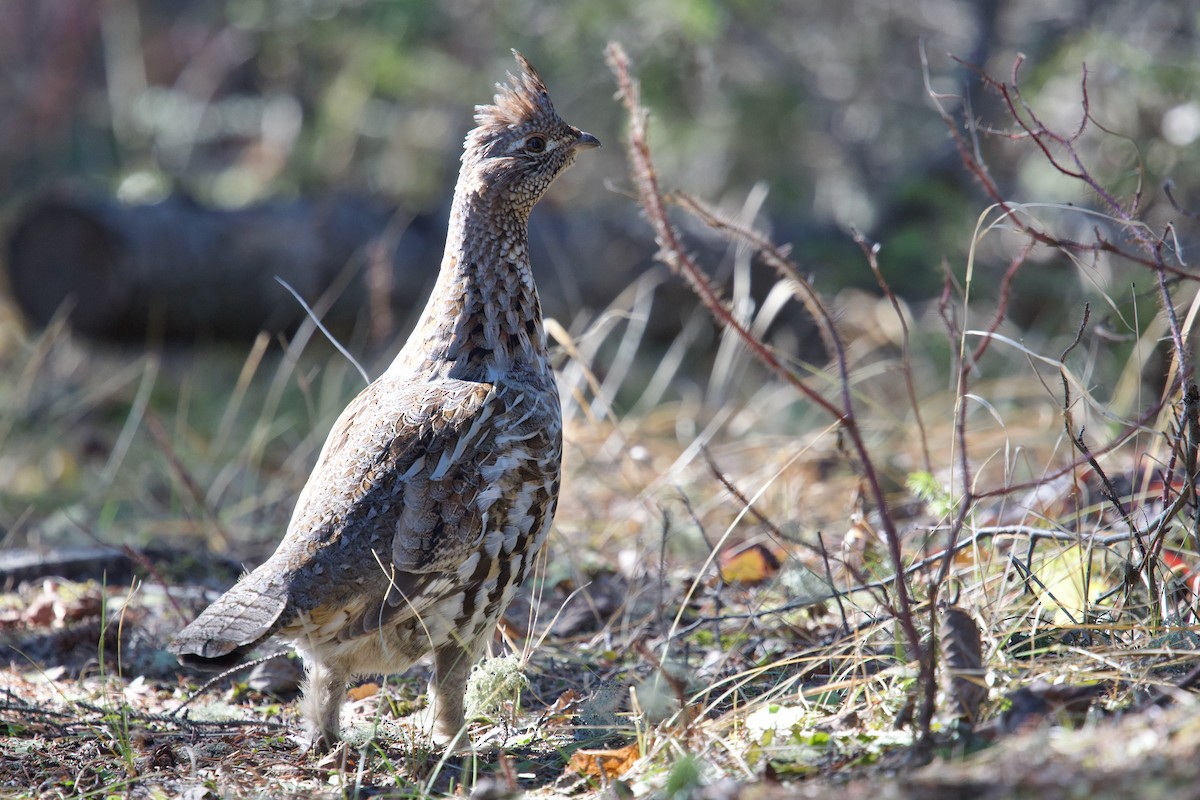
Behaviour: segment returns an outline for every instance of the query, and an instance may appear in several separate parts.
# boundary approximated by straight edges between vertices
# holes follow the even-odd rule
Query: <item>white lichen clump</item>
[[[520,692],[529,685],[521,660],[515,653],[504,656],[486,659],[473,668],[465,690],[465,716],[467,720],[478,719],[495,720],[508,708],[515,709],[519,707]]]

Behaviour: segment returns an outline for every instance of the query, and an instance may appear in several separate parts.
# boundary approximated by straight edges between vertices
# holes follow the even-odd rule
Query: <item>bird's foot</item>
[[[347,772],[356,769],[360,755],[359,750],[342,741],[338,741],[335,746],[326,748],[317,760],[317,767],[321,769],[340,772]]]
[[[474,748],[465,723],[454,725],[437,718],[432,710],[428,710],[417,718],[419,731],[427,735],[434,746],[445,750],[450,753],[461,754],[472,752]]]
[[[325,756],[344,744],[337,734],[319,730],[311,730],[305,738],[295,737],[301,744],[305,755]]]

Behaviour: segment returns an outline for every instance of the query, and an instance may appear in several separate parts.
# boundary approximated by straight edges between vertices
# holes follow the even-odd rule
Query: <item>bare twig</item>
[[[1200,213],[1192,209],[1182,206],[1177,200],[1174,195],[1174,181],[1168,180],[1163,183],[1163,192],[1174,209],[1180,213],[1192,219],[1200,219]]]
[[[910,334],[906,317],[897,298],[883,274],[878,262],[879,245],[869,241],[856,229],[853,233],[855,241],[859,246],[880,288],[888,299],[898,319],[902,329],[901,358],[902,370],[909,401],[918,430],[925,472],[933,472],[932,461],[929,450],[927,433],[916,394],[911,367]]]
[[[972,354],[972,361],[976,363],[982,358],[992,340],[992,334],[996,332],[1007,315],[1012,283],[1017,273],[1024,264],[1035,245],[1035,241],[1030,238],[1012,260],[1001,279],[997,301],[997,307],[991,323],[986,327],[986,332]]]
[[[640,103],[640,89],[630,73],[629,61],[622,48],[614,43],[606,49],[609,63],[617,77],[621,95],[630,117],[628,147],[641,204],[654,230],[659,248],[657,255],[672,271],[686,280],[704,306],[722,326],[729,328],[746,344],[755,357],[809,400],[838,419],[843,418],[844,412],[808,385],[765,346],[737,319],[718,289],[687,253],[674,226],[669,222],[663,193],[659,187],[657,173],[652,162],[646,135],[647,113]]]
[[[1027,583],[1036,585],[1068,618],[1073,625],[1079,625],[1080,623],[1045,584],[1024,564],[1014,556],[1010,556],[1010,562],[1016,569]]]
[[[843,631],[849,631],[850,629],[844,604],[842,598],[842,594],[836,587],[834,580],[827,548],[825,544],[822,532],[819,529],[816,533],[821,553],[826,575],[826,579],[829,583],[834,598],[838,607],[840,617]]]
[[[974,495],[976,501],[988,498],[996,498],[1019,492],[1032,490],[1045,483],[1073,473],[1080,467],[1091,462],[1087,456],[1081,456],[1055,470],[1045,473],[1036,479],[1010,484],[992,489],[979,490]],[[1148,406],[1132,424],[1098,449],[1089,450],[1092,456],[1097,457],[1107,454],[1118,449],[1136,435],[1144,431],[1146,426],[1161,413],[1164,404],[1160,401]]]
[[[190,704],[214,686],[229,677],[238,673],[257,666],[282,656],[280,652],[237,664],[219,673],[207,681],[188,697],[171,713],[171,717],[178,718]]]
[[[701,452],[711,473],[745,510],[767,529],[772,538],[779,542],[792,541],[792,537],[788,537],[772,520],[760,511],[753,503],[725,474],[716,463],[707,447],[701,446]]]

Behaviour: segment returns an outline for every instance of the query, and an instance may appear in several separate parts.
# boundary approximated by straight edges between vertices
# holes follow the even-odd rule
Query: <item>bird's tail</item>
[[[168,648],[183,665],[212,669],[222,669],[239,663],[247,653],[277,630],[287,605],[287,593],[273,581],[263,581],[257,572],[245,577],[213,603],[172,640]]]

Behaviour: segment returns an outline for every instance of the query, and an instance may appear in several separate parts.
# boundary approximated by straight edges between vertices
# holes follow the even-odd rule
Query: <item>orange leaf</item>
[[[1178,578],[1184,583],[1193,594],[1200,595],[1200,570],[1194,569],[1187,559],[1182,554],[1169,550],[1163,550],[1160,555],[1161,561]]]
[[[641,756],[640,748],[636,742],[625,747],[613,750],[591,749],[581,749],[572,754],[566,769],[587,778],[602,781],[618,778],[630,769]]]
[[[721,556],[720,575],[725,582],[747,585],[759,584],[775,576],[780,568],[780,558],[763,544],[753,544],[734,553]]]
[[[348,695],[351,700],[357,701],[377,695],[380,688],[378,684],[371,682],[354,687],[348,690]]]
[[[1190,566],[1186,559],[1180,554],[1171,550],[1164,549],[1160,554],[1161,561],[1173,572],[1185,574],[1191,572]]]

